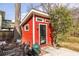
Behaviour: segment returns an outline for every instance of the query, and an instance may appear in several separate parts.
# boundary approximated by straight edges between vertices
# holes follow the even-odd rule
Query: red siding
[[[47,31],[46,37],[47,36],[46,42],[47,40],[47,45],[51,45],[52,43],[51,42],[53,39],[51,36],[52,31],[51,33],[51,27],[50,27],[48,22],[45,22],[46,20],[48,19],[44,18],[44,22],[37,22],[36,19],[36,17],[41,17],[39,16],[35,16],[35,43],[40,43],[39,40],[40,42],[39,35],[39,24],[46,24],[47,25],[46,29],[47,27],[46,31]],[[42,16],[41,18],[43,18]],[[45,45],[46,45],[46,44],[45,43]]]
[[[22,25],[22,43],[25,43],[30,42],[31,47],[33,42],[33,37],[32,32],[33,34],[32,27],[33,29],[32,22],[33,24],[32,19],[32,18],[26,23],[25,24],[23,27]],[[25,25],[28,24],[29,24],[29,31],[25,31],[24,28]]]
[[[45,22],[45,20],[48,20],[45,18],[44,17],[44,22],[38,22],[36,21],[36,17],[41,17],[39,16],[34,16],[35,29],[34,27],[35,31],[35,37],[34,35],[35,39],[35,43],[40,43],[39,34],[39,24],[46,24],[47,26],[47,30],[46,28],[47,34],[46,33],[47,37],[47,40],[46,38],[47,44],[44,44],[47,45],[51,45],[53,40],[53,36],[52,38],[51,33],[52,33],[51,30],[52,29],[48,22]],[[32,18],[34,17],[31,17],[29,21],[26,23],[25,24],[23,27],[22,25],[22,43],[29,42],[30,42],[31,47],[33,43],[33,19]],[[28,24],[29,24],[29,31],[25,31],[24,28],[25,25]],[[41,18],[43,18],[42,16]],[[44,45],[43,45],[43,46],[44,46]]]

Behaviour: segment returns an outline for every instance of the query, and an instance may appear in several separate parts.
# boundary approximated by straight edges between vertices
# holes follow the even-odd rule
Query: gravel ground
[[[79,56],[79,52],[71,50],[64,48],[59,48],[59,49],[51,47],[46,47],[48,48],[44,48],[43,47],[44,51],[49,52],[43,55],[44,56]]]

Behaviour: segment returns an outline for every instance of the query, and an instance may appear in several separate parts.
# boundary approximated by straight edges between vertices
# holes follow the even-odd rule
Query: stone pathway
[[[79,52],[68,49],[64,48],[59,48],[59,49],[51,47],[46,47],[48,48],[43,48],[44,51],[49,52],[43,55],[44,56],[79,56]]]

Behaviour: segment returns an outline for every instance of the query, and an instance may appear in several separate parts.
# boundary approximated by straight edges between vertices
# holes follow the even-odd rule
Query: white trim
[[[29,31],[29,24],[26,24],[24,27],[24,31],[25,31]],[[28,26],[28,30],[26,28],[26,26]]]
[[[44,24],[40,23],[39,26],[39,46],[40,44],[40,25],[46,25],[46,45],[48,42],[47,31],[47,24]]]
[[[33,15],[33,44],[35,44],[35,24],[34,17],[34,13]]]
[[[26,20],[27,19],[33,14],[33,13],[42,15],[48,18],[49,18],[49,15],[46,13],[39,11],[32,9],[23,19],[23,21],[19,24],[22,25]]]
[[[36,17],[36,20],[38,22],[44,22],[44,18],[38,17]],[[42,21],[38,21],[37,19],[39,19],[37,18],[42,19]]]

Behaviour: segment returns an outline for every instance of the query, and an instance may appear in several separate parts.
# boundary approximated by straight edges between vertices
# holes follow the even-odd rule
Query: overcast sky
[[[14,20],[15,18],[15,4],[11,3],[0,3],[0,10],[5,11],[6,15],[5,16],[6,19],[10,20]],[[31,8],[32,5],[29,3],[27,3],[23,4],[22,2],[21,7],[21,18],[23,18],[28,12]],[[79,7],[79,4],[70,4],[69,7],[74,7],[72,8],[76,7]],[[40,5],[36,3],[37,4],[32,4],[35,6]]]

